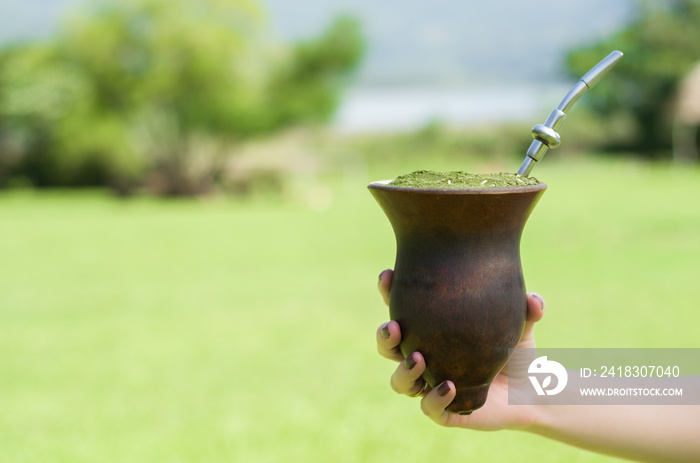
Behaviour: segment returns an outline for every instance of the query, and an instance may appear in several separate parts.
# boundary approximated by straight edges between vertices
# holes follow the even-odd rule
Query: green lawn
[[[334,189],[334,202],[323,212],[285,201],[162,201],[141,199],[123,202],[98,193],[6,193],[0,196],[0,456],[1,462],[373,462],[476,461],[599,462],[605,458],[520,432],[483,433],[439,428],[421,415],[417,400],[395,395],[387,384],[394,366],[375,354],[374,330],[388,315],[375,290],[378,272],[394,263],[394,242],[389,223],[364,187],[368,179],[351,177]],[[553,158],[534,171],[549,187],[526,227],[521,248],[527,288],[539,291],[549,303],[537,334],[540,347],[696,347],[700,305],[700,169],[602,161],[556,162]],[[371,174],[387,178],[404,172],[373,169]]]

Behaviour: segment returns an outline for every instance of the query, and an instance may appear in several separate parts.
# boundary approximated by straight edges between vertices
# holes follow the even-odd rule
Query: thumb
[[[537,292],[530,292],[527,296],[527,315],[522,337],[518,347],[535,347],[534,332],[534,327],[535,323],[542,319],[544,315],[545,303],[542,297]]]

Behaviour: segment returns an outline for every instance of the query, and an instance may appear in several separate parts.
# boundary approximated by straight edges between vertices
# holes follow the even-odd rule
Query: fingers
[[[380,355],[395,361],[401,362],[404,358],[399,348],[401,337],[400,328],[397,322],[391,321],[382,325],[378,328],[376,336],[377,340],[377,345]],[[381,272],[379,276],[378,288],[386,304],[389,305],[389,295],[393,273],[392,269],[388,269]]]
[[[397,368],[391,378],[391,386],[394,391],[398,393],[413,396],[421,392],[424,387],[425,383],[421,376],[425,369],[425,362],[423,357],[419,352],[414,352],[407,357]]]
[[[424,414],[432,420],[443,426],[451,426],[455,420],[459,420],[459,415],[455,415],[447,412],[446,408],[452,401],[457,393],[454,384],[450,381],[445,381],[429,392],[424,396],[421,402],[421,408]]]
[[[386,305],[389,305],[389,297],[391,284],[393,275],[393,272],[390,268],[381,272],[379,276],[378,288],[381,295]]]
[[[390,321],[383,324],[377,329],[376,338],[378,351],[383,357],[400,362],[405,359],[404,358],[398,347],[401,341],[401,335],[400,328],[397,322],[393,321]]]

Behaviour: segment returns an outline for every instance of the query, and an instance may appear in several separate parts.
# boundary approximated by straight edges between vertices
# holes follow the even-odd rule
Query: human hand
[[[425,369],[425,361],[420,352],[414,352],[405,359],[399,349],[401,334],[399,324],[395,321],[389,321],[379,327],[376,334],[378,350],[380,355],[400,363],[391,378],[391,387],[398,393],[410,396],[422,395],[421,408],[425,415],[442,426],[487,430],[494,430],[510,428],[524,428],[533,424],[535,417],[535,407],[526,405],[508,405],[508,388],[509,384],[508,363],[492,381],[485,405],[470,415],[458,415],[447,412],[446,408],[455,397],[455,385],[450,381],[445,381],[432,390],[421,377]],[[545,304],[542,298],[536,293],[528,293],[526,322],[521,340],[516,348],[535,348],[534,324],[543,317]],[[380,275],[378,286],[384,301],[388,306],[393,270],[385,270]],[[515,384],[525,387],[530,384],[524,376],[521,381],[515,381],[510,377],[511,387]]]

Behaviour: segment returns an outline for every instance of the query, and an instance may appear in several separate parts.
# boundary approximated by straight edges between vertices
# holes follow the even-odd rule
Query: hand
[[[424,357],[418,352],[414,352],[405,359],[399,349],[401,334],[399,324],[393,320],[380,326],[376,334],[378,350],[382,356],[401,363],[391,377],[391,387],[398,393],[411,396],[422,395],[421,406],[423,412],[434,421],[442,426],[487,430],[493,430],[509,428],[523,428],[533,424],[535,417],[535,406],[519,405],[508,405],[508,367],[507,363],[494,379],[489,389],[488,398],[484,406],[469,415],[459,415],[450,413],[445,410],[455,396],[455,385],[450,381],[446,381],[431,390],[421,377],[425,369]],[[535,348],[534,324],[543,317],[545,303],[537,293],[528,293],[527,302],[528,308],[524,331],[520,343],[515,347]],[[385,270],[380,275],[378,286],[384,301],[388,306],[393,270]],[[515,382],[526,387],[529,383],[524,376],[522,381]],[[514,381],[511,376],[511,388]]]

